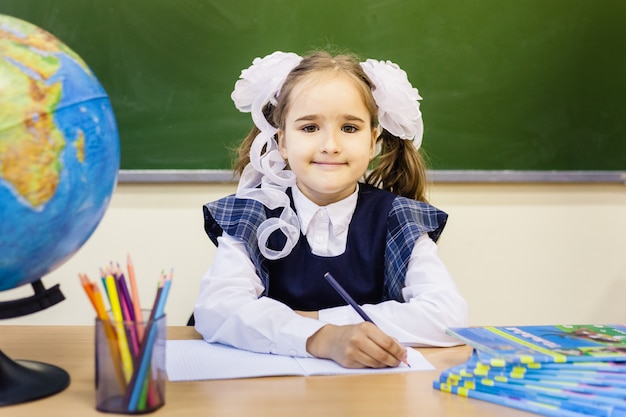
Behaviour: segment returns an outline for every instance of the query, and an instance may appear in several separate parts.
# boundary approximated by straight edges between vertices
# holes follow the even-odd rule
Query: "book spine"
[[[489,402],[500,405],[534,413],[549,417],[581,417],[586,416],[609,417],[621,417],[626,415],[619,412],[615,413],[612,407],[602,406],[594,407],[571,403],[569,404],[565,401],[553,401],[549,404],[544,398],[543,402],[536,399],[532,400],[526,397],[516,396],[510,396],[505,392],[496,390],[488,391],[484,391],[457,386],[450,385],[439,381],[434,381],[432,387],[441,391]],[[580,411],[573,411],[572,408]]]

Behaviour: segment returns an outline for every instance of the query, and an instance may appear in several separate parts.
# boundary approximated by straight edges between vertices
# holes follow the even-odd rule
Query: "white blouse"
[[[362,319],[349,305],[320,310],[318,320],[300,316],[284,304],[265,296],[259,298],[264,288],[242,241],[224,233],[219,239],[212,265],[202,279],[194,313],[196,330],[209,342],[218,342],[253,351],[294,356],[310,356],[306,350],[306,340],[327,323],[338,325],[361,323]],[[451,346],[461,344],[458,340],[444,334],[447,327],[468,326],[468,307],[438,254],[436,245],[426,233],[417,240],[410,257],[405,284],[402,293],[405,302],[389,301],[361,306],[381,330],[408,346]],[[315,254],[319,256],[339,256],[345,249],[349,224],[356,207],[358,192],[339,202],[321,208],[309,200],[293,186],[294,203],[303,233]]]

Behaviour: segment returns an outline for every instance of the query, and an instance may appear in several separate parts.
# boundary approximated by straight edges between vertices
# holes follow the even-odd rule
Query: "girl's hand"
[[[395,367],[407,360],[407,352],[405,347],[400,344],[394,339],[384,333],[374,324],[367,322],[354,325],[337,326],[329,324],[324,326],[309,338],[306,345],[307,351],[314,356],[333,360],[347,368],[372,368]]]

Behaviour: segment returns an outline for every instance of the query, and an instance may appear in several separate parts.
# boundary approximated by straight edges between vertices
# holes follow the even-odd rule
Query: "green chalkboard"
[[[425,122],[424,146],[434,170],[622,170],[626,169],[626,0],[396,0],[363,1],[353,0],[1,0],[0,12],[27,20],[53,33],[85,59],[109,93],[119,126],[123,169],[229,169],[232,149],[251,127],[249,115],[238,113],[229,97],[240,71],[255,58],[279,50],[303,53],[330,45],[368,57],[392,60],[400,65],[423,96],[422,108]]]

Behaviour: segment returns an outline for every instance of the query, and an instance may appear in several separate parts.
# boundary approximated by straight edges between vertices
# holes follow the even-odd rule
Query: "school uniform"
[[[205,231],[218,246],[212,266],[202,280],[201,289],[194,312],[197,329],[206,340],[229,344],[243,349],[296,356],[309,356],[305,349],[306,339],[325,324],[353,324],[363,320],[341,298],[323,278],[324,272],[330,272],[364,309],[383,331],[403,343],[415,346],[451,346],[459,343],[444,333],[446,326],[467,326],[467,306],[438,255],[435,243],[445,226],[447,215],[432,206],[360,183],[358,189],[348,198],[321,208],[309,200],[295,186],[288,194],[301,225],[301,235],[296,245],[286,257],[276,260],[265,259],[258,248],[256,229],[265,219],[280,216],[280,209],[271,211],[257,201],[230,196],[204,206]],[[285,240],[281,233],[274,233],[268,241],[268,247],[280,250]],[[319,321],[297,315],[293,310],[319,311]]]

